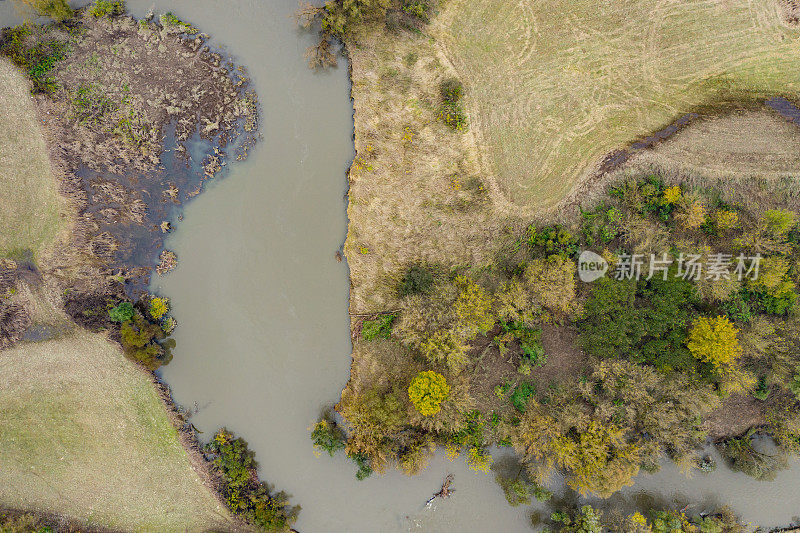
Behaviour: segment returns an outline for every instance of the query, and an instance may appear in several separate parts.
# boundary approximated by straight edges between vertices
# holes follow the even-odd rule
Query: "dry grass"
[[[766,111],[752,111],[732,114],[706,120],[693,125],[653,150],[642,153],[637,162],[649,162],[690,174],[711,175],[729,177],[745,175],[775,179],[800,172],[800,129],[775,113]]]
[[[686,111],[724,100],[740,100],[771,94],[798,95],[800,91],[800,55],[797,51],[800,28],[787,23],[779,0],[736,2],[720,0],[619,0],[600,2],[593,0],[551,0],[547,2],[481,1],[453,0],[447,3],[432,30],[445,47],[467,88],[466,100],[474,130],[485,148],[482,160],[485,171],[496,178],[505,210],[527,213],[556,206],[584,176],[592,174],[605,154],[667,124]]]
[[[30,94],[30,85],[23,75],[4,57],[0,57],[0,206],[0,228],[0,256],[30,248],[37,255],[43,247],[53,241],[60,228],[60,213],[62,201],[51,169],[44,138],[38,122],[34,102]]]
[[[88,524],[117,530],[162,532],[183,531],[232,530],[236,527],[229,514],[193,469],[188,454],[182,446],[148,375],[124,359],[118,348],[98,334],[74,333],[61,339],[38,343],[21,344],[3,352],[0,362],[0,411],[3,417],[0,430],[0,506],[35,510],[71,516]]]
[[[349,232],[345,248],[352,279],[351,308],[352,313],[369,313],[395,308],[394,282],[398,280],[404,268],[412,261],[480,266],[490,263],[497,236],[507,220],[496,216],[484,177],[480,172],[474,138],[469,134],[453,132],[435,118],[439,103],[439,83],[455,74],[434,41],[407,33],[389,34],[379,31],[350,47],[353,86],[356,158],[350,170]]]

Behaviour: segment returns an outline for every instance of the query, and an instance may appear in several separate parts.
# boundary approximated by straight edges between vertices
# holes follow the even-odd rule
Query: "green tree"
[[[135,310],[133,306],[130,302],[121,302],[116,306],[109,311],[109,316],[112,321],[121,323],[132,320],[135,314]]]

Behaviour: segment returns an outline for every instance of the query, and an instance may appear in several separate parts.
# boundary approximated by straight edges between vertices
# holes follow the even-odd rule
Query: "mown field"
[[[37,121],[34,103],[30,94],[30,84],[21,73],[5,57],[0,57],[0,207],[0,255],[27,249],[36,253],[53,239],[59,230],[60,220],[59,213],[61,200],[58,191],[57,183],[52,173],[43,135]]]
[[[749,2],[628,0],[601,2],[583,0],[531,2],[453,0],[445,4],[433,30],[465,84],[472,127],[482,146],[484,171],[496,180],[510,210],[527,213],[557,205],[584,176],[593,172],[606,154],[666,125],[685,112],[705,106],[775,94],[792,97],[800,93],[800,27],[788,25],[782,4],[777,0],[754,0]]]
[[[4,352],[0,358],[0,412],[2,416],[0,431],[0,506],[27,509],[70,516],[91,525],[117,530],[162,532],[175,531],[231,531],[237,528],[230,514],[203,483],[194,469],[147,374],[125,359],[119,349],[100,335],[77,332],[60,339],[37,343],[22,343]]]

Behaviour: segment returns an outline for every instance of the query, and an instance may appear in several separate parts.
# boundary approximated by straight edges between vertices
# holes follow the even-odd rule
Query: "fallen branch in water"
[[[442,485],[441,490],[433,495],[426,503],[426,507],[430,507],[432,503],[436,498],[440,498],[445,499],[449,497],[456,489],[450,489],[450,486],[454,479],[453,474],[448,474],[445,479]]]

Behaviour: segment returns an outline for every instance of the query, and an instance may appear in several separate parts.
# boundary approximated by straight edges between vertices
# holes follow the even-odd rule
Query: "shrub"
[[[621,213],[619,209],[615,207],[611,207],[601,204],[592,211],[580,211],[583,219],[582,233],[586,244],[590,246],[596,243],[600,243],[607,244],[619,235],[620,229]]]
[[[172,338],[161,344],[157,341],[163,340],[165,335],[160,325],[151,323],[144,319],[141,315],[137,314],[134,318],[123,323],[120,330],[121,340],[124,354],[130,359],[141,364],[147,368],[154,370],[168,362],[171,357],[170,351],[176,343]]]
[[[109,311],[109,316],[112,321],[122,323],[131,320],[135,314],[135,310],[133,306],[130,302],[121,302],[110,310]]]
[[[417,0],[406,0],[401,8],[404,13],[411,15],[420,19],[427,22],[428,20],[428,11],[429,7],[426,2],[421,2]]]
[[[482,448],[477,446],[473,446],[469,448],[467,456],[467,464],[470,469],[478,472],[489,473],[493,459],[490,453]]]
[[[447,104],[455,104],[459,102],[463,95],[463,84],[457,78],[451,78],[442,82],[440,86],[440,96],[443,102]]]
[[[761,401],[765,401],[769,397],[770,393],[769,387],[767,383],[766,376],[763,375],[759,377],[756,388],[753,392],[753,396],[757,399]]]
[[[363,25],[385,20],[386,15],[390,0],[331,0],[326,3],[322,16],[321,27],[324,34],[332,35],[343,40],[354,33]]]
[[[167,12],[160,17],[160,21],[163,27],[179,27],[183,31],[191,35],[198,33],[198,30],[193,27],[188,23],[182,21],[178,18],[171,12]]]
[[[794,373],[788,383],[787,387],[795,396],[800,401],[800,365],[795,367]]]
[[[419,413],[425,416],[432,416],[440,411],[442,402],[447,399],[450,389],[444,376],[434,371],[422,371],[412,381],[408,388],[409,397],[412,403]]]
[[[714,224],[717,230],[722,231],[729,231],[738,225],[738,214],[734,211],[725,209],[721,209],[716,212]]]
[[[398,293],[400,297],[404,297],[414,294],[420,294],[427,293],[431,288],[434,282],[434,276],[431,269],[422,265],[415,264],[410,266],[408,270],[402,279],[398,287]]]
[[[394,314],[386,314],[388,315],[383,315],[374,320],[364,320],[362,327],[362,336],[364,340],[371,341],[380,338],[390,338],[392,330],[392,325],[396,315]]]
[[[442,82],[440,86],[440,91],[441,105],[437,115],[447,126],[456,131],[465,131],[468,125],[466,113],[463,110],[460,103],[463,95],[463,86],[459,80],[451,78]]]
[[[529,245],[534,251],[538,251],[542,253],[547,257],[557,255],[565,259],[571,258],[575,256],[578,250],[578,240],[566,229],[559,225],[553,225],[537,229],[534,225],[528,228],[527,240]]]
[[[575,276],[576,270],[576,264],[572,261],[557,255],[553,255],[546,259],[537,259],[530,261],[525,270],[523,276],[524,285],[527,290],[534,305],[534,309],[544,308],[558,315],[568,315],[577,309]]]
[[[296,519],[299,507],[289,507],[287,495],[282,492],[272,493],[268,485],[258,480],[257,465],[252,452],[244,440],[235,436],[223,428],[218,431],[212,440],[205,447],[206,452],[214,456],[213,463],[223,476],[223,487],[222,492],[229,510],[268,531],[277,532],[286,530]]]
[[[509,399],[512,404],[518,411],[523,412],[525,411],[529,399],[535,392],[535,385],[533,382],[523,381],[515,389]]]
[[[664,204],[673,204],[679,201],[682,196],[682,192],[680,186],[675,185],[664,189],[662,200]]]
[[[579,513],[572,519],[565,513],[553,513],[552,520],[563,522],[563,526],[559,531],[562,533],[602,533],[604,527],[601,521],[602,515],[601,511],[596,510],[588,505],[586,505],[581,508]]]
[[[360,481],[369,477],[373,472],[370,459],[366,454],[362,453],[353,453],[347,455],[357,466],[356,478]]]
[[[729,298],[720,304],[720,311],[733,321],[742,323],[746,323],[750,321],[753,315],[750,304],[747,297],[749,295],[744,291],[735,291]]]
[[[110,17],[124,14],[126,10],[124,0],[96,0],[95,3],[90,6],[88,11],[93,17],[98,18],[109,16]]]
[[[58,86],[54,78],[48,75],[57,62],[63,59],[67,56],[68,49],[65,43],[52,39],[48,40],[33,32],[39,29],[27,23],[13,28],[4,29],[0,41],[0,54],[7,56],[17,66],[26,71],[33,84],[33,93],[53,93]]]

